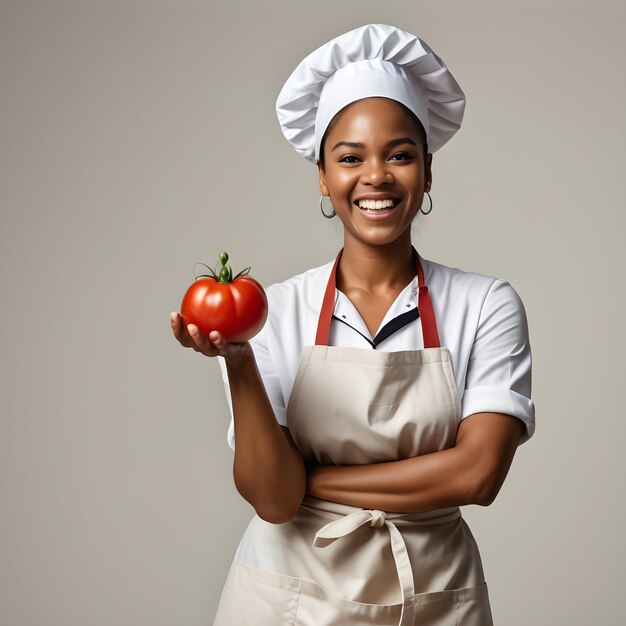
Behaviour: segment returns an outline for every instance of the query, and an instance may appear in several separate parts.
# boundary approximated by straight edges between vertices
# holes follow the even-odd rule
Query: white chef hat
[[[284,84],[276,101],[277,116],[284,135],[298,153],[314,163],[319,157],[322,137],[333,117],[346,105],[366,97],[383,96],[400,102],[415,114],[422,124],[426,133],[429,151],[434,152],[447,142],[460,127],[465,107],[465,95],[445,64],[422,39],[412,34],[386,24],[368,24],[338,36],[312,52],[301,61]]]

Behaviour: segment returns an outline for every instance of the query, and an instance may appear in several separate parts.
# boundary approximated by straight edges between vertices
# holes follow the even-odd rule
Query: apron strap
[[[427,285],[424,282],[424,275],[417,250],[412,245],[412,252],[416,265],[418,280],[418,300],[417,304],[422,326],[424,348],[440,347],[440,342],[434,310]],[[334,309],[336,290],[336,271],[343,251],[343,247],[339,252],[332,267],[323,300],[316,335],[315,345],[328,345],[329,334],[332,316]]]

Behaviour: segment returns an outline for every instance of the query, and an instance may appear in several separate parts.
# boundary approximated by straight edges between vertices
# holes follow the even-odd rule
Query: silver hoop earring
[[[428,197],[429,201],[429,210],[425,212],[426,211],[423,211],[422,207],[420,207],[420,211],[425,215],[428,215],[432,210],[432,205],[433,207],[432,200],[432,199],[428,191],[425,192]]]
[[[330,215],[326,214],[323,209],[323,201],[326,197],[330,199],[330,196],[323,196],[323,194],[320,198],[320,209],[322,213],[325,217],[329,219],[335,216],[337,214],[336,213],[333,207],[333,213]],[[332,205],[332,200],[331,202],[331,207]]]

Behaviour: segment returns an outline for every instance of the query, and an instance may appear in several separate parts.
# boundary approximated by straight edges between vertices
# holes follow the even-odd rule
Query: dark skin
[[[179,313],[173,312],[171,316],[172,330],[177,340],[184,346],[210,357],[223,356],[226,364],[233,407],[235,438],[236,442],[233,466],[233,475],[236,487],[242,497],[250,503],[261,518],[271,523],[282,523],[290,520],[296,515],[306,491],[307,475],[303,459],[292,440],[288,430],[279,425],[268,397],[249,342],[228,343],[219,331],[211,331],[207,337],[193,324],[187,324]]]
[[[494,500],[507,475],[524,427],[520,419],[504,414],[487,412],[469,415],[459,424],[455,445],[449,449],[398,461],[350,466],[319,465],[309,460],[305,464],[287,429],[277,423],[249,344],[228,344],[217,330],[204,337],[194,325],[185,326],[179,314],[173,314],[172,330],[181,344],[209,356],[223,355],[226,363],[232,395],[236,442],[234,472],[237,489],[263,519],[279,524],[295,517],[304,494],[353,506],[396,512],[417,512],[470,504],[488,505]],[[432,184],[432,154],[424,154],[421,133],[402,106],[392,100],[376,97],[355,101],[335,116],[324,143],[324,164],[317,162],[321,195],[329,196],[344,229],[344,249],[337,271],[337,287],[351,299],[373,337],[390,305],[414,276],[410,234],[411,224]],[[368,220],[354,203],[355,198],[378,193],[390,193],[401,200],[392,216],[379,222]]]

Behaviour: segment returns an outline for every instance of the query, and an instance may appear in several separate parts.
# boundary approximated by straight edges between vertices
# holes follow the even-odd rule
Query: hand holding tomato
[[[184,347],[189,347],[207,356],[223,356],[227,362],[233,363],[237,363],[246,358],[253,357],[253,352],[249,342],[229,343],[219,331],[211,331],[209,336],[204,335],[195,324],[187,324],[178,312],[172,312],[171,317],[171,324],[174,335],[179,342]]]
[[[202,275],[189,287],[182,300],[180,315],[173,312],[171,318],[174,335],[184,347],[191,347],[208,356],[220,355],[232,360],[252,352],[248,340],[258,333],[266,322],[268,311],[267,297],[260,283],[248,275],[249,267],[232,278],[232,268],[227,264],[228,256],[227,252],[221,252],[219,256],[222,265],[218,275],[206,265],[213,276]]]

